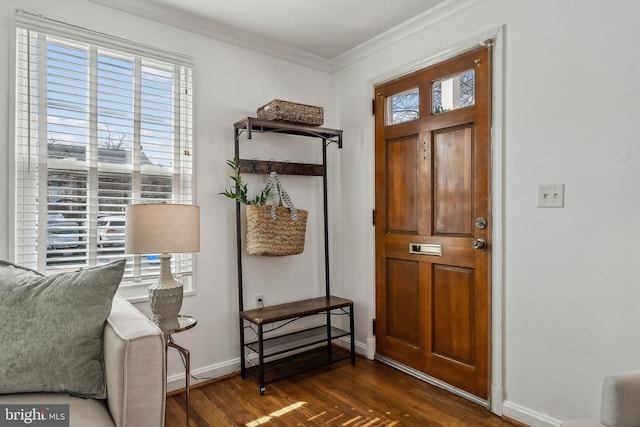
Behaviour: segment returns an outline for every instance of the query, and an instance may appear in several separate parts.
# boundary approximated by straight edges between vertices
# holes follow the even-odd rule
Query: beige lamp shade
[[[135,204],[126,207],[125,226],[125,249],[126,253],[145,254],[195,252],[200,252],[200,211],[198,206],[173,204]]]

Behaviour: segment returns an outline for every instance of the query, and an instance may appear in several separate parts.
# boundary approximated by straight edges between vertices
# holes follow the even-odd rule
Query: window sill
[[[131,303],[135,303],[148,302],[148,282],[143,284],[127,284],[123,285],[118,289],[117,294],[121,296]],[[190,276],[184,276],[181,281],[182,281],[184,288],[183,296],[186,297],[197,295]]]

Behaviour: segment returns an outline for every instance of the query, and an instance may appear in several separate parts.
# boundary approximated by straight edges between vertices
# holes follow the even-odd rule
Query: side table
[[[175,319],[169,319],[156,322],[164,334],[165,335],[166,349],[167,351],[169,346],[175,348],[184,357],[185,363],[185,389],[186,411],[186,426],[189,426],[189,417],[190,403],[189,399],[190,395],[190,378],[191,374],[190,369],[190,351],[178,345],[174,341],[172,335],[192,328],[197,325],[197,320],[195,317],[187,315],[180,315]]]

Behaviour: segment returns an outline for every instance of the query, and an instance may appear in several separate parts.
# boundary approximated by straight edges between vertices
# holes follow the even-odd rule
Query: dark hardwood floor
[[[355,367],[347,361],[267,385],[266,394],[261,396],[256,382],[250,379],[242,379],[239,374],[223,380],[208,383],[191,389],[190,426],[204,427],[243,426],[347,426],[352,427],[399,426],[511,426],[520,424],[503,420],[484,408],[398,371],[381,363],[358,357]],[[167,398],[166,427],[181,427],[185,425],[185,402],[184,393],[175,393]]]

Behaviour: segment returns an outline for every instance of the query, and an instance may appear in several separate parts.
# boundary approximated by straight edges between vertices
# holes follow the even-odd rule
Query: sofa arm
[[[615,427],[623,427],[636,426],[640,425],[640,371],[636,371],[608,376],[604,379],[602,388],[601,411],[601,420],[604,425]]]
[[[157,326],[123,298],[117,295],[113,302],[112,310],[107,320],[104,332],[104,359],[107,390],[107,400],[109,411],[117,427],[160,427],[164,425],[166,394],[166,372],[164,335]]]

